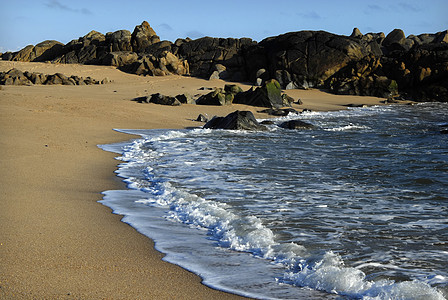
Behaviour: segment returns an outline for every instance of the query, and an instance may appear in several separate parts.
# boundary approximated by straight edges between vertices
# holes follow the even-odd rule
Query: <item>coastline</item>
[[[117,298],[211,298],[215,299],[238,298],[237,296],[214,290],[202,285],[199,277],[179,267],[162,261],[163,255],[154,249],[152,241],[121,221],[121,216],[112,214],[110,209],[97,202],[102,199],[101,191],[124,188],[124,184],[113,173],[118,163],[114,158],[116,154],[101,150],[97,145],[119,142],[133,137],[112,129],[146,129],[169,128],[176,129],[203,125],[193,121],[200,114],[224,116],[236,110],[251,110],[257,118],[268,118],[266,114],[257,113],[261,108],[236,105],[218,107],[187,105],[176,107],[131,102],[133,98],[158,92],[169,95],[208,93],[197,89],[203,86],[224,86],[225,82],[177,76],[155,77],[142,77],[124,73],[112,67],[34,63],[0,62],[0,71],[6,71],[14,67],[22,70],[52,74],[60,72],[66,75],[90,76],[98,80],[108,77],[112,82],[104,85],[84,86],[3,86],[0,92],[0,126],[2,133],[0,144],[3,155],[0,161],[4,174],[1,178],[2,194],[0,213],[0,298],[78,298],[82,299]],[[300,98],[304,104],[296,107],[317,110],[339,110],[350,104],[380,104],[381,98],[334,95],[315,90],[291,90],[287,93],[295,99]]]

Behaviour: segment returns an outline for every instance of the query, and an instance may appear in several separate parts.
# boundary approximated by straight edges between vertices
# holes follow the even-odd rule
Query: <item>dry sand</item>
[[[172,107],[132,102],[133,98],[158,92],[169,95],[182,93],[199,94],[208,91],[198,91],[200,87],[223,87],[225,83],[219,80],[210,81],[178,76],[154,77],[141,77],[121,72],[113,67],[9,62],[0,61],[0,71],[6,71],[14,67],[21,70],[53,74],[57,72],[100,80],[106,77],[114,82],[108,84],[88,86],[1,86],[0,95],[0,166],[2,174],[0,178],[0,299],[7,299],[194,299],[217,299],[238,297],[205,287],[199,277],[174,265],[162,261],[162,254],[154,250],[152,241],[120,221],[121,217],[111,213],[110,209],[98,203],[102,191],[123,188],[124,184],[113,174],[117,164],[113,154],[100,150],[96,145],[128,140],[131,136],[113,131],[114,128],[128,129],[181,128],[203,125],[193,121],[200,113],[223,116],[235,110],[252,110],[258,117],[267,118],[264,114],[255,113],[259,108],[236,105],[221,107],[186,105]],[[287,92],[296,99],[300,98],[305,104],[293,108],[318,110],[338,110],[349,104],[378,104],[381,99],[372,97],[338,96],[315,90],[294,90]]]

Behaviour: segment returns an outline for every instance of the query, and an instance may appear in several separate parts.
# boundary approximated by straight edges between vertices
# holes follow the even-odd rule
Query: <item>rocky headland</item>
[[[56,41],[45,41],[36,45],[30,45],[19,51],[0,54],[2,60],[19,61],[89,64],[115,66],[123,71],[139,75],[161,76],[173,74],[213,79],[217,78],[237,82],[249,82],[255,85],[264,86],[271,84],[274,78],[282,89],[299,89],[320,88],[336,94],[376,96],[392,99],[405,99],[417,101],[433,101],[448,102],[448,30],[432,34],[410,35],[406,37],[402,30],[396,29],[386,35],[382,33],[372,33],[362,34],[356,27],[350,36],[338,35],[322,31],[298,31],[267,38],[259,42],[246,38],[220,38],[204,37],[196,40],[186,39],[179,39],[174,42],[162,41],[146,21],[136,27],[133,32],[122,30],[104,34],[94,31],[65,45]],[[234,103],[239,103],[235,92],[222,91],[214,91],[214,99],[204,99],[200,101],[227,101],[231,98]],[[278,102],[273,107],[280,106],[281,99],[274,94],[271,98]],[[251,95],[251,101],[257,101],[257,95]]]

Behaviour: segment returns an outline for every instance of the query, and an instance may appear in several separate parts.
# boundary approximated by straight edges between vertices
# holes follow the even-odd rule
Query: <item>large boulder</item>
[[[105,39],[105,41],[108,47],[108,52],[123,51],[132,51],[131,40],[131,35],[130,31],[126,30],[119,30],[112,33],[107,33]]]
[[[137,52],[144,52],[147,47],[158,42],[160,42],[160,38],[156,34],[147,21],[143,21],[141,25],[136,26],[131,36],[131,39],[132,51]]]
[[[224,117],[215,117],[204,125],[203,128],[214,129],[220,129],[241,130],[266,130],[266,127],[258,123],[254,116],[252,112],[248,111],[236,111]]]
[[[234,79],[239,76],[244,80],[247,76],[240,74],[245,73],[243,53],[245,49],[257,43],[247,38],[236,39],[232,38],[220,38],[204,37],[196,40],[179,40],[174,43],[178,46],[177,55],[182,58],[187,60],[190,65],[190,75],[205,78],[209,78],[215,71],[219,72],[216,67],[218,64],[225,68],[226,73],[221,75],[228,79]]]
[[[48,40],[40,43],[35,46],[31,45],[27,46],[19,51],[14,53],[10,59],[14,61],[44,61],[51,60],[55,57],[59,55],[64,45],[57,41],[52,40]]]
[[[242,104],[260,107],[279,108],[284,106],[283,99],[281,93],[281,88],[279,82],[273,79],[267,81],[263,86],[255,89],[251,88],[248,92],[238,93],[235,97],[233,103]]]
[[[261,69],[265,69],[272,78],[276,78],[284,88],[292,81],[297,87],[306,86],[323,86],[324,82],[334,74],[353,61],[359,60],[366,56],[369,52],[369,43],[376,43],[375,41],[368,43],[361,39],[337,35],[322,31],[302,31],[288,33],[275,37],[268,38],[262,41],[257,45],[249,49],[245,54],[246,65],[252,81],[256,81],[255,74]]]

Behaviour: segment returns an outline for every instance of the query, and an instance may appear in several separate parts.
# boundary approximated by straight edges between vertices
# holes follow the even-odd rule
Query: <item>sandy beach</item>
[[[152,241],[121,221],[121,217],[111,213],[110,209],[98,203],[102,198],[101,191],[124,188],[124,184],[113,173],[118,163],[114,158],[115,154],[102,151],[97,145],[129,140],[132,136],[116,132],[112,129],[142,129],[195,127],[203,124],[193,121],[200,114],[224,116],[236,110],[250,110],[259,118],[268,118],[266,114],[257,113],[261,108],[237,105],[219,107],[188,105],[173,107],[132,102],[133,98],[159,92],[168,95],[187,93],[194,95],[206,93],[201,87],[223,87],[226,82],[219,80],[211,81],[181,76],[145,77],[123,73],[113,67],[0,61],[0,71],[6,71],[14,67],[24,71],[41,72],[47,74],[60,73],[98,79],[109,78],[112,82],[102,85],[80,86],[0,86],[0,149],[2,154],[0,165],[3,173],[0,180],[1,191],[0,220],[0,299],[7,299],[204,299],[238,298],[236,296],[213,290],[203,285],[199,277],[179,267],[162,261],[164,255],[154,250]],[[317,90],[290,90],[286,92],[295,99],[301,99],[304,103],[294,109],[339,110],[350,104],[378,105],[383,98],[333,95]],[[246,90],[250,85],[240,85]]]

